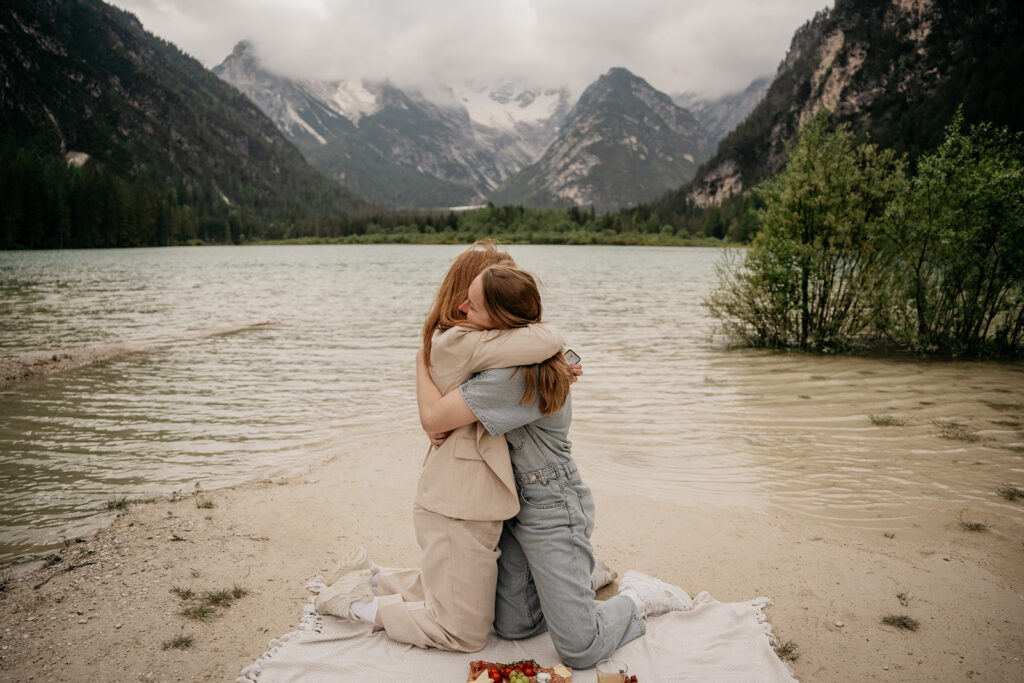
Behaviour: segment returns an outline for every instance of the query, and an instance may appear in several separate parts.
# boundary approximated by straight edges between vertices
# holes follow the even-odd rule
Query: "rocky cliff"
[[[793,141],[801,125],[820,110],[828,108],[836,122],[848,122],[856,133],[869,134],[874,142],[906,153],[912,158],[937,144],[956,107],[963,105],[967,121],[990,121],[1019,130],[1024,126],[1024,90],[1018,82],[1024,66],[1022,6],[1002,0],[980,0],[971,4],[954,0],[837,0],[834,9],[822,11],[798,30],[763,99],[744,121],[721,141],[714,157],[700,169],[692,183],[664,201],[678,203],[682,196],[699,206],[716,205],[729,196],[748,191],[761,179],[777,172],[786,162],[786,143]]]

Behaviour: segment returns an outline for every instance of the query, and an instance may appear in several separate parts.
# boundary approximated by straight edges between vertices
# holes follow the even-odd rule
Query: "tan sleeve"
[[[566,342],[562,334],[553,326],[544,323],[504,330],[486,330],[474,334],[479,336],[469,355],[466,366],[467,374],[471,375],[486,369],[526,365],[542,362],[565,348]]]
[[[541,362],[565,348],[566,342],[561,332],[551,325],[543,323],[505,330],[478,330],[466,327],[455,327],[435,336],[431,353],[431,375],[435,384],[443,394],[450,392],[474,374],[486,369],[531,364]]]

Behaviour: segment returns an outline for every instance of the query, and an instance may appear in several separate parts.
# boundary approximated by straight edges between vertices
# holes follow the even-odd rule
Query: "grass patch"
[[[904,614],[888,614],[882,617],[882,623],[893,626],[900,629],[912,631],[916,631],[919,627],[919,622],[914,618]]]
[[[897,598],[900,604],[905,607],[909,605],[909,594],[905,591],[897,594]]]
[[[774,651],[781,660],[788,662],[794,662],[799,658],[799,654],[797,646],[794,641],[778,639],[773,646]]]
[[[194,642],[194,638],[189,635],[182,634],[172,639],[162,642],[162,647],[164,650],[173,649],[188,649]]]
[[[202,602],[211,606],[230,605],[232,598],[231,590],[218,590],[216,591],[206,591],[202,598]]]
[[[941,429],[940,436],[947,439],[964,441],[970,443],[974,443],[980,441],[981,437],[976,433],[968,429],[966,425],[955,421],[935,420],[934,423]]]
[[[106,509],[109,511],[118,511],[127,509],[130,504],[126,495],[119,498],[108,499],[106,503]]]
[[[905,426],[907,423],[907,419],[888,414],[881,414],[877,415],[873,414],[869,414],[868,417],[874,426]]]
[[[210,621],[216,614],[214,608],[207,604],[200,602],[200,603],[189,605],[183,608],[180,613],[182,616],[199,621]]]
[[[191,589],[174,586],[169,590],[187,603],[180,612],[181,616],[200,621],[207,621],[218,616],[219,610],[229,607],[233,601],[242,598],[250,592],[246,589],[236,584],[230,589],[208,590],[198,594]]]
[[[215,507],[215,505],[212,499],[202,498],[196,499],[196,507],[200,509],[211,509]]]
[[[1024,499],[1024,489],[1018,488],[1014,486],[1005,485],[997,488],[996,491],[998,495],[1008,500],[1013,501],[1020,499]]]
[[[963,512],[962,511],[958,517],[959,527],[964,531],[977,532],[983,532],[987,530],[990,525],[984,522],[965,520],[963,516]]]
[[[190,600],[195,598],[196,596],[194,591],[188,588],[176,587],[171,587],[170,592],[176,595],[183,600]]]

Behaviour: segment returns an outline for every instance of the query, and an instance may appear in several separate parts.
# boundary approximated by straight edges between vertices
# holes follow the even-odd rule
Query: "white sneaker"
[[[351,610],[351,602],[359,600],[370,602],[375,596],[370,581],[373,572],[368,568],[351,571],[343,575],[334,583],[321,591],[315,596],[314,605],[317,612],[321,614],[327,614],[351,620],[359,619]]]
[[[619,593],[628,588],[636,593],[643,605],[644,616],[650,616],[662,614],[672,611],[692,610],[692,601],[689,595],[681,588],[634,570],[630,570],[625,573],[619,582]]]
[[[618,574],[613,570],[601,559],[595,557],[595,567],[591,577],[591,584],[592,590],[596,591],[612,582],[617,578]]]
[[[335,570],[324,583],[329,586],[338,581],[341,577],[350,572],[367,569],[371,570],[371,574],[376,573],[380,568],[368,558],[367,551],[361,545],[350,551],[344,556]]]

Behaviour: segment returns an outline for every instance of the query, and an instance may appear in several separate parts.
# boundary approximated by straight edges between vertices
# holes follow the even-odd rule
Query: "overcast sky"
[[[786,51],[795,30],[832,0],[116,0],[112,3],[136,14],[147,30],[171,42],[210,68],[223,60],[239,40],[251,39],[268,69],[290,77],[390,79],[399,84],[453,83],[469,79],[517,78],[531,85],[567,85],[579,91],[613,66],[624,66],[670,95],[685,91],[711,95],[740,90],[756,77],[773,74]]]

